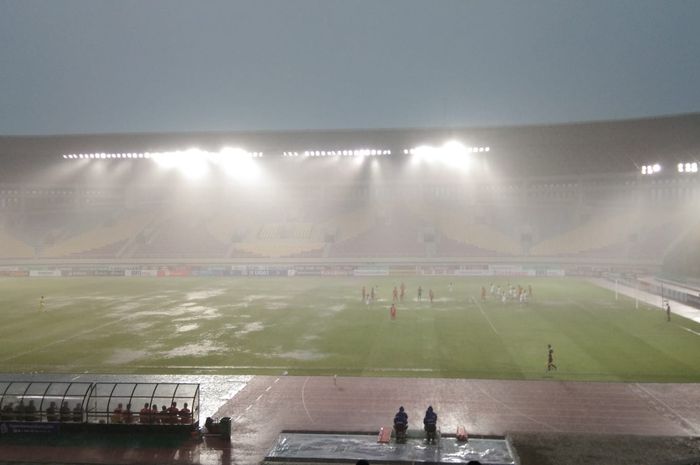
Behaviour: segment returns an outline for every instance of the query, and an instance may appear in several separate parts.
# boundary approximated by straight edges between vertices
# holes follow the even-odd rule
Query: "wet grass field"
[[[532,286],[533,294],[528,304],[480,297],[481,286],[489,287],[489,278],[410,277],[403,280],[407,288],[404,302],[398,304],[395,321],[389,315],[393,287],[400,285],[401,278],[331,278],[297,277],[275,278],[0,278],[0,371],[30,373],[273,374],[360,376],[378,376],[625,381],[700,381],[700,324],[676,316],[667,324],[664,312],[642,304],[636,310],[634,301],[580,280],[555,278],[513,278],[512,285]],[[361,287],[377,286],[377,300],[369,305],[361,300]],[[546,374],[547,344],[553,344],[558,370]],[[417,286],[423,286],[423,301],[416,301]],[[496,285],[507,286],[507,278],[493,279]],[[432,305],[427,298],[429,288],[436,294]],[[43,311],[40,304],[40,296],[45,295]]]

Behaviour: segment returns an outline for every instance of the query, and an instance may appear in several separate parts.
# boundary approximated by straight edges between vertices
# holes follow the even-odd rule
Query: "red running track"
[[[431,404],[439,415],[439,426],[444,433],[455,433],[457,425],[465,425],[470,434],[491,434],[504,435],[510,432],[548,432],[686,436],[700,436],[700,384],[608,383],[589,382],[379,378],[287,377],[256,376],[217,412],[218,417],[229,416],[234,420],[231,444],[210,437],[203,443],[188,441],[176,449],[146,449],[77,447],[48,447],[35,444],[25,446],[0,443],[0,461],[68,462],[72,463],[117,464],[137,463],[152,464],[172,463],[191,464],[257,464],[262,460],[281,430],[336,431],[377,431],[382,426],[390,426],[395,411],[402,404],[408,413],[411,428],[421,428],[424,411]]]
[[[410,428],[421,428],[423,415],[428,405],[432,405],[439,415],[439,426],[444,433],[454,433],[458,425],[465,425],[469,433],[505,435],[510,432],[554,432],[684,436],[700,436],[700,384],[612,383],[586,382],[379,378],[339,378],[335,382],[333,377],[274,377],[256,376],[242,391],[220,408],[218,416],[230,416],[233,420],[233,459],[235,463],[259,463],[281,430],[340,431],[377,431],[380,426],[389,426],[399,405],[403,405],[408,413]]]

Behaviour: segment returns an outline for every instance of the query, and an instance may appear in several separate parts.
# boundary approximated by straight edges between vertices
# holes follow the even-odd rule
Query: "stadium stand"
[[[412,171],[402,169],[412,161],[406,149],[419,143],[437,143],[445,140],[445,133],[437,130],[398,130],[247,134],[252,140],[270,147],[270,156],[260,160],[269,176],[263,186],[239,186],[213,172],[211,182],[194,186],[162,173],[162,167],[144,161],[104,160],[103,164],[121,164],[128,174],[102,187],[99,180],[87,173],[65,186],[43,185],[19,179],[20,174],[34,173],[38,162],[50,166],[72,162],[61,157],[59,153],[89,153],[97,143],[106,151],[122,153],[125,145],[144,152],[165,142],[179,148],[173,135],[128,135],[4,138],[0,143],[0,154],[12,161],[13,171],[0,172],[0,259],[78,259],[250,259],[289,258],[346,259],[403,258],[517,258],[521,260],[560,257],[572,260],[639,259],[658,263],[685,236],[684,247],[690,247],[688,224],[696,215],[700,189],[697,174],[675,172],[679,157],[695,153],[700,146],[699,115],[629,121],[517,128],[450,129],[451,138],[495,144],[492,151],[474,157],[489,164],[490,173],[458,173],[450,168],[424,167]],[[279,155],[293,147],[313,145],[322,140],[349,146],[374,142],[392,149],[392,154],[361,165],[349,159],[291,159]],[[191,134],[191,140],[203,146],[217,147],[226,135]],[[652,177],[642,175],[639,168],[653,160],[664,164],[664,170]],[[381,180],[369,170],[370,166],[381,166]],[[31,164],[21,153],[35,153]]]
[[[438,256],[448,256],[453,253],[459,255],[475,256],[494,255],[522,255],[522,248],[518,242],[489,225],[483,224],[471,224],[458,217],[444,215],[438,220],[439,228],[444,238],[438,242]],[[460,245],[466,246],[460,249]]]
[[[374,225],[374,219],[367,212],[366,208],[360,208],[338,215],[322,225],[323,230],[328,234],[333,237],[334,241],[339,242],[353,238],[369,230]]]
[[[436,241],[436,257],[488,257],[498,255],[498,253],[492,250],[488,250],[480,248],[474,245],[452,239],[441,234]]]
[[[254,256],[274,258],[296,256],[305,256],[318,257],[322,256],[324,245],[320,230],[311,223],[290,222],[284,223],[275,222],[263,224],[256,235],[250,239],[234,243],[235,253],[242,253]]]
[[[203,222],[195,217],[179,217],[171,217],[157,222],[151,229],[147,229],[142,232],[136,242],[130,256],[134,258],[187,258],[191,257],[204,258],[223,258],[228,246],[218,240],[208,232]]]
[[[687,277],[696,280],[695,285],[700,287],[700,221],[687,229],[672,246],[664,260],[664,270],[676,277]]]
[[[151,220],[152,214],[142,212],[133,214],[125,213],[115,219],[107,221],[97,227],[75,235],[45,248],[42,252],[42,257],[51,258],[65,257],[84,258],[116,258],[119,252],[129,239],[137,235]]]
[[[29,258],[33,258],[35,254],[34,248],[22,241],[14,237],[14,235],[3,228],[0,228],[0,258],[4,259]]]
[[[317,253],[323,250],[324,244],[315,242],[303,243],[295,243],[256,241],[258,242],[242,242],[235,244],[236,251],[246,253],[252,256],[257,256],[275,258],[306,254],[311,254],[311,256],[321,256]]]
[[[395,215],[378,219],[369,229],[353,237],[334,244],[329,255],[333,257],[346,257],[350,258],[365,257],[395,257],[399,256],[412,257],[426,257],[425,245],[421,238],[421,224],[419,220],[402,215]]]
[[[555,235],[536,244],[530,250],[530,254],[536,256],[567,256],[578,255],[592,257],[662,257],[667,248],[679,234],[679,227],[684,220],[682,212],[676,209],[656,210],[623,212],[593,211],[585,222],[563,233]]]

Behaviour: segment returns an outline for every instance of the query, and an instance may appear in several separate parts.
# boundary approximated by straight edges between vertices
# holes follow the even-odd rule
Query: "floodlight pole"
[[[639,282],[637,278],[635,277],[636,286],[635,299],[635,308],[638,309],[639,307]]]
[[[618,298],[618,280],[616,277],[615,282],[615,299],[617,302]]]

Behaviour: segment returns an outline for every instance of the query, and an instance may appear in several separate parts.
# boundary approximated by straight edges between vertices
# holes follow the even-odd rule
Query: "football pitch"
[[[634,300],[582,281],[568,278],[511,278],[511,285],[532,286],[533,295],[527,303],[480,297],[481,286],[507,286],[508,278],[406,277],[337,278],[303,277],[279,278],[238,278],[0,278],[0,373],[32,373],[266,374],[367,376],[687,382],[700,382],[700,324],[675,315],[669,324],[662,310],[642,304],[636,310]],[[393,286],[406,285],[405,301],[397,305],[396,320],[389,315]],[[377,300],[368,304],[361,299],[361,287],[377,287]],[[556,371],[546,373],[547,344],[553,345]],[[436,294],[433,304],[427,299],[429,288]],[[423,288],[423,300],[417,301],[417,287]]]

